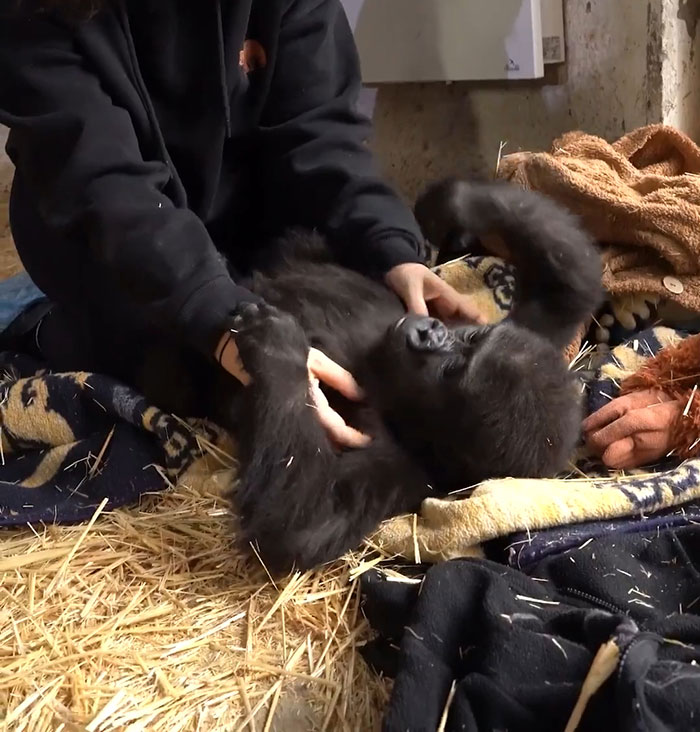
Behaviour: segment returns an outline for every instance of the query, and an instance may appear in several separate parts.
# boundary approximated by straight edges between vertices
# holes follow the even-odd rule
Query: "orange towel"
[[[700,148],[685,135],[668,126],[654,125],[639,129],[611,144],[602,139],[579,132],[568,133],[555,141],[549,153],[518,153],[502,157],[498,176],[550,196],[578,215],[601,244],[605,267],[603,284],[613,298],[629,296],[636,293],[673,301],[690,310],[700,313]]]

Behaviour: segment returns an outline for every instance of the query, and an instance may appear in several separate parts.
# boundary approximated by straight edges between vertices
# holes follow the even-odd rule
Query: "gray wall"
[[[560,67],[548,67],[545,81],[529,83],[393,85],[380,88],[375,113],[375,145],[388,175],[405,195],[411,199],[426,179],[453,173],[490,172],[495,166],[501,141],[508,141],[505,152],[521,149],[547,149],[555,137],[570,129],[581,129],[611,139],[646,123],[666,121],[700,137],[700,78],[696,40],[678,14],[690,5],[700,14],[700,0],[565,0],[568,62]]]

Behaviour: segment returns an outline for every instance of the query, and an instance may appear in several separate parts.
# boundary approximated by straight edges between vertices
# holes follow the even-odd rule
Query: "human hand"
[[[369,437],[346,424],[341,415],[331,408],[325,395],[320,387],[320,381],[334,389],[351,401],[360,401],[363,397],[362,391],[351,374],[317,349],[310,348],[307,364],[309,374],[310,394],[322,425],[330,438],[341,446],[350,447],[364,447],[371,441]]]
[[[459,293],[424,265],[416,263],[405,263],[393,267],[385,276],[385,282],[401,299],[409,311],[421,315],[429,315],[429,305],[436,316],[444,321],[466,320],[482,325],[486,321],[468,296]]]
[[[331,440],[343,447],[364,447],[370,442],[370,438],[346,424],[341,415],[331,408],[325,395],[320,387],[320,381],[335,389],[349,400],[358,401],[363,398],[362,392],[352,375],[317,349],[311,348],[308,355],[307,364],[309,379],[309,393],[313,406],[317,411],[319,420]],[[227,332],[220,340],[215,354],[221,366],[237,379],[246,387],[252,382],[250,374],[244,368],[237,345],[231,333]]]
[[[629,469],[653,463],[667,455],[673,447],[671,442],[674,425],[684,409],[684,404],[658,389],[647,389],[633,392],[615,399],[588,417],[583,423],[583,431],[587,445],[593,453],[601,457],[606,466],[613,469]]]

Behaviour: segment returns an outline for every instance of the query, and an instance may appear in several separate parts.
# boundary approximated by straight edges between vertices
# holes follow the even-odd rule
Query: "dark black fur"
[[[241,452],[240,480],[234,497],[246,539],[255,542],[269,570],[306,569],[335,558],[354,547],[384,519],[417,509],[424,498],[459,489],[496,476],[550,476],[564,468],[579,435],[580,411],[579,390],[560,353],[600,300],[601,264],[592,243],[573,218],[548,199],[507,185],[452,181],[442,188],[444,212],[454,236],[471,237],[495,230],[503,234],[518,269],[517,304],[507,321],[491,327],[462,326],[449,328],[436,320],[405,316],[401,303],[385,286],[334,264],[322,241],[310,234],[292,234],[281,247],[278,259],[248,283],[268,304],[243,307],[232,322],[244,363],[256,378],[243,397],[243,413],[236,416]],[[349,423],[373,436],[369,448],[338,452],[328,440],[310,403],[305,362],[309,346],[316,346],[353,373],[366,392],[366,404],[357,406],[335,396],[332,402]]]
[[[451,177],[439,181],[425,188],[417,198],[414,207],[414,214],[433,256],[436,265],[438,265],[465,255],[483,255],[488,253],[482,246],[478,234],[469,227],[464,226],[459,190],[464,181]],[[470,183],[470,185],[482,185],[482,183]]]

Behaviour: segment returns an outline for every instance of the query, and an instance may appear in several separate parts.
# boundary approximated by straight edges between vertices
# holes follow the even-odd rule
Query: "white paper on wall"
[[[386,83],[473,80],[508,80],[540,78],[544,75],[541,7],[540,0],[345,0],[346,8],[351,16],[361,61],[364,81],[369,84]]]
[[[565,61],[565,30],[564,21],[563,0],[541,0],[542,24],[543,52],[544,64],[561,63]]]

